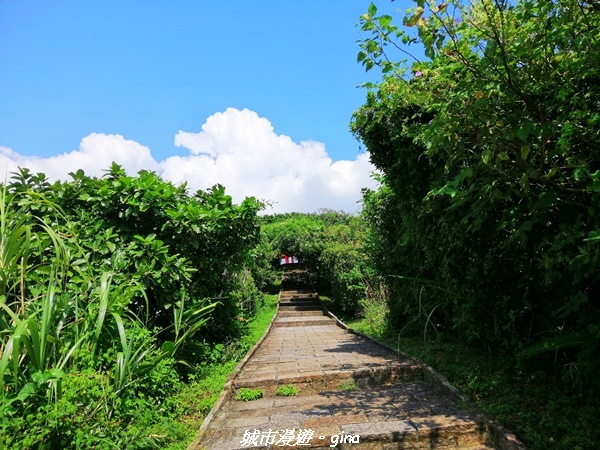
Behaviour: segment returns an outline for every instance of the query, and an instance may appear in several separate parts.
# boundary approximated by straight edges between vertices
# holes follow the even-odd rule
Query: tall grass
[[[67,323],[67,312],[69,308],[64,299],[57,299],[56,287],[66,265],[66,249],[63,239],[40,218],[28,212],[33,202],[48,203],[42,200],[32,200],[9,194],[4,186],[0,195],[0,325],[1,329],[0,352],[0,395],[9,397],[3,403],[5,408],[17,399],[22,401],[35,391],[37,385],[47,385],[48,396],[60,397],[60,379],[64,374],[62,370],[76,348],[72,343],[62,342],[60,334]],[[34,270],[41,274],[48,274],[45,290],[29,287],[30,273]],[[45,294],[32,297],[30,293],[43,290]],[[29,263],[32,256],[36,259],[35,264]]]
[[[101,402],[109,417],[127,390],[177,351],[186,340],[205,324],[217,303],[207,304],[192,310],[188,308],[184,297],[174,308],[175,339],[158,346],[156,338],[147,327],[147,321],[142,321],[129,310],[133,289],[113,284],[113,274],[105,272],[98,279],[87,263],[85,254],[78,245],[74,235],[67,237],[48,224],[52,219],[47,213],[42,220],[34,211],[49,211],[59,220],[64,217],[56,206],[36,195],[12,194],[4,187],[0,194],[0,417],[18,419],[24,411],[61,401],[63,381],[91,369],[100,372],[111,380],[110,403],[103,394]],[[18,443],[18,438],[0,434],[0,448]],[[5,421],[0,428],[7,426]]]

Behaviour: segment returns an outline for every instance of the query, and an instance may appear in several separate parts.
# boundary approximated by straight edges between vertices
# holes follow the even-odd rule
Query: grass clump
[[[276,392],[277,397],[278,396],[296,396],[298,393],[296,387],[292,385],[281,385],[283,386],[279,386]]]
[[[256,389],[242,388],[235,397],[235,401],[252,401],[257,400],[263,397],[263,391],[260,389]]]
[[[351,380],[343,381],[339,383],[338,388],[342,391],[353,391],[357,389],[358,389],[358,387],[354,379]]]
[[[278,295],[272,294],[265,294],[263,304],[254,317],[249,322],[246,327],[245,333],[241,340],[241,344],[247,350],[254,346],[264,334],[274,315],[277,307],[278,299]]]

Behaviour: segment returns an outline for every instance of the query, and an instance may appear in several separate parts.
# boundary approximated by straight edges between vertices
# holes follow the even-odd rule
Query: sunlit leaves
[[[386,195],[364,197],[373,216],[377,263],[383,272],[425,277],[435,275],[453,288],[469,293],[467,303],[441,305],[435,312],[462,330],[465,338],[486,339],[503,346],[516,346],[533,337],[525,331],[528,319],[540,326],[532,333],[556,333],[556,329],[544,328],[557,320],[559,310],[570,314],[560,316],[562,323],[574,330],[600,322],[597,310],[575,299],[592,294],[589,287],[598,284],[597,267],[600,257],[597,240],[588,237],[597,230],[600,197],[598,136],[600,85],[600,16],[577,0],[558,2],[501,2],[484,0],[469,2],[452,1],[441,3],[418,1],[400,17],[387,21],[372,15],[360,21],[368,35],[360,44],[360,62],[381,68],[384,73],[363,108],[355,114],[352,128],[367,146],[373,163],[385,174]],[[409,46],[420,45],[427,61],[401,61]],[[408,30],[399,38],[384,32],[396,22],[401,22]],[[398,305],[391,308],[400,322],[404,314],[410,320],[411,308]],[[480,307],[492,313],[495,325],[471,313]],[[599,341],[580,342],[582,356]],[[399,286],[398,298],[415,296]],[[539,315],[534,319],[528,314],[535,307]],[[510,318],[501,309],[515,311]]]
[[[384,73],[397,73],[400,67],[400,64],[391,60],[386,53],[386,47],[390,45],[397,48],[395,40],[403,36],[404,32],[399,30],[397,26],[393,25],[393,17],[389,15],[376,16],[377,9],[373,3],[371,3],[368,14],[363,14],[360,18],[360,23],[362,31],[368,31],[373,34],[373,38],[364,39],[360,44],[361,50],[357,57],[357,61],[361,63],[365,68],[367,72],[378,65]]]
[[[413,12],[412,10],[412,15],[406,18],[404,22],[405,26],[411,27],[417,25],[423,26],[425,24],[425,20],[422,17],[424,12],[425,12],[424,8],[419,6]]]
[[[85,371],[91,371],[104,381],[100,404],[81,406],[95,411],[99,408],[109,417],[124,407],[126,400],[139,396],[141,387],[182,348],[183,344],[204,331],[206,339],[223,339],[236,333],[238,273],[250,270],[254,262],[252,254],[259,237],[257,212],[262,205],[252,197],[236,206],[222,185],[190,195],[184,187],[176,187],[148,170],[131,177],[118,165],[113,164],[104,178],[90,178],[80,171],[71,174],[72,181],[49,184],[42,174],[33,175],[26,169],[19,170],[0,195],[0,416],[14,418],[52,402],[62,402],[63,386]],[[129,419],[121,417],[113,426],[127,428]],[[205,331],[212,315],[215,330]],[[151,392],[144,394],[156,399],[162,394]],[[220,297],[220,302],[209,301],[209,297]]]

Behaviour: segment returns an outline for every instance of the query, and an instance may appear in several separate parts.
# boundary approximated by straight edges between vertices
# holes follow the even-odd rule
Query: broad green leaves
[[[240,275],[255,269],[254,251],[260,236],[257,214],[262,205],[251,197],[237,206],[222,186],[189,194],[184,186],[177,187],[148,171],[140,171],[137,176],[128,176],[120,166],[113,164],[104,178],[89,178],[80,170],[71,174],[72,181],[49,184],[43,174],[34,175],[22,168],[8,185],[3,186],[0,198],[0,417],[16,419],[10,422],[0,421],[2,431],[7,426],[18,428],[25,415],[35,414],[49,402],[63,403],[64,385],[72,386],[82,373],[91,371],[102,383],[104,391],[93,395],[98,404],[81,406],[70,414],[83,417],[88,407],[92,416],[99,410],[109,418],[128,410],[113,425],[126,431],[131,417],[126,403],[141,397],[158,403],[173,387],[162,387],[160,392],[140,392],[151,380],[179,376],[171,367],[166,375],[159,371],[178,357],[194,365],[201,356],[181,353],[182,345],[193,340],[225,340],[239,333],[240,295]],[[61,441],[60,430],[44,430],[45,435],[58,434],[48,445],[60,449],[73,443]],[[258,294],[250,276],[244,288],[256,295],[243,297],[246,303],[257,301]],[[13,443],[19,436],[0,432],[0,446]],[[72,409],[73,392],[66,392]]]
[[[363,140],[376,167],[385,174],[382,191],[365,193],[365,208],[373,258],[379,273],[437,280],[452,292],[460,292],[466,301],[447,300],[435,309],[441,325],[474,341],[485,340],[509,350],[526,345],[537,336],[548,336],[548,348],[561,349],[562,362],[576,360],[599,343],[594,334],[580,331],[600,323],[599,311],[580,298],[597,295],[599,251],[596,235],[600,222],[598,107],[600,103],[600,16],[588,3],[576,1],[549,2],[480,0],[472,2],[451,1],[440,3],[417,1],[402,19],[365,14],[359,20],[366,37],[360,42],[359,61],[368,69],[377,66],[383,71],[380,84],[371,85],[366,104],[355,114],[351,128]],[[392,283],[402,301],[389,306],[398,327],[412,326],[414,303],[405,298],[429,300],[411,287]],[[423,61],[402,60],[410,46],[419,45],[429,60]],[[574,351],[582,335],[589,339],[578,356]],[[580,363],[591,371],[600,368],[588,359]],[[563,340],[574,344],[564,348],[550,345]],[[401,22],[407,28],[397,31],[393,22]],[[431,296],[429,308],[439,303]]]

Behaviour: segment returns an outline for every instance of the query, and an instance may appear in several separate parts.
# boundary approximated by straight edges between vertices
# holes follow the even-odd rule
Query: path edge
[[[321,301],[324,310],[328,316],[334,320],[337,326],[352,334],[362,337],[396,354],[400,357],[410,360],[423,369],[425,380],[429,382],[451,397],[455,400],[478,410],[482,410],[477,406],[475,406],[471,400],[448,381],[449,380],[420,359],[388,345],[380,342],[365,334],[349,327],[330,311]],[[481,411],[489,420],[487,426],[497,450],[527,450],[524,444],[518,440],[515,434],[492,418],[488,413]]]
[[[220,394],[216,402],[208,414],[203,421],[197,432],[195,439],[188,445],[187,450],[197,450],[205,430],[207,429],[214,417],[226,401],[230,399],[232,394],[234,381],[248,361],[252,357],[269,333],[278,314],[281,295],[281,291],[280,289],[276,310],[266,330],[260,339],[256,343],[247,353],[245,357],[237,364],[233,371],[228,377]]]

